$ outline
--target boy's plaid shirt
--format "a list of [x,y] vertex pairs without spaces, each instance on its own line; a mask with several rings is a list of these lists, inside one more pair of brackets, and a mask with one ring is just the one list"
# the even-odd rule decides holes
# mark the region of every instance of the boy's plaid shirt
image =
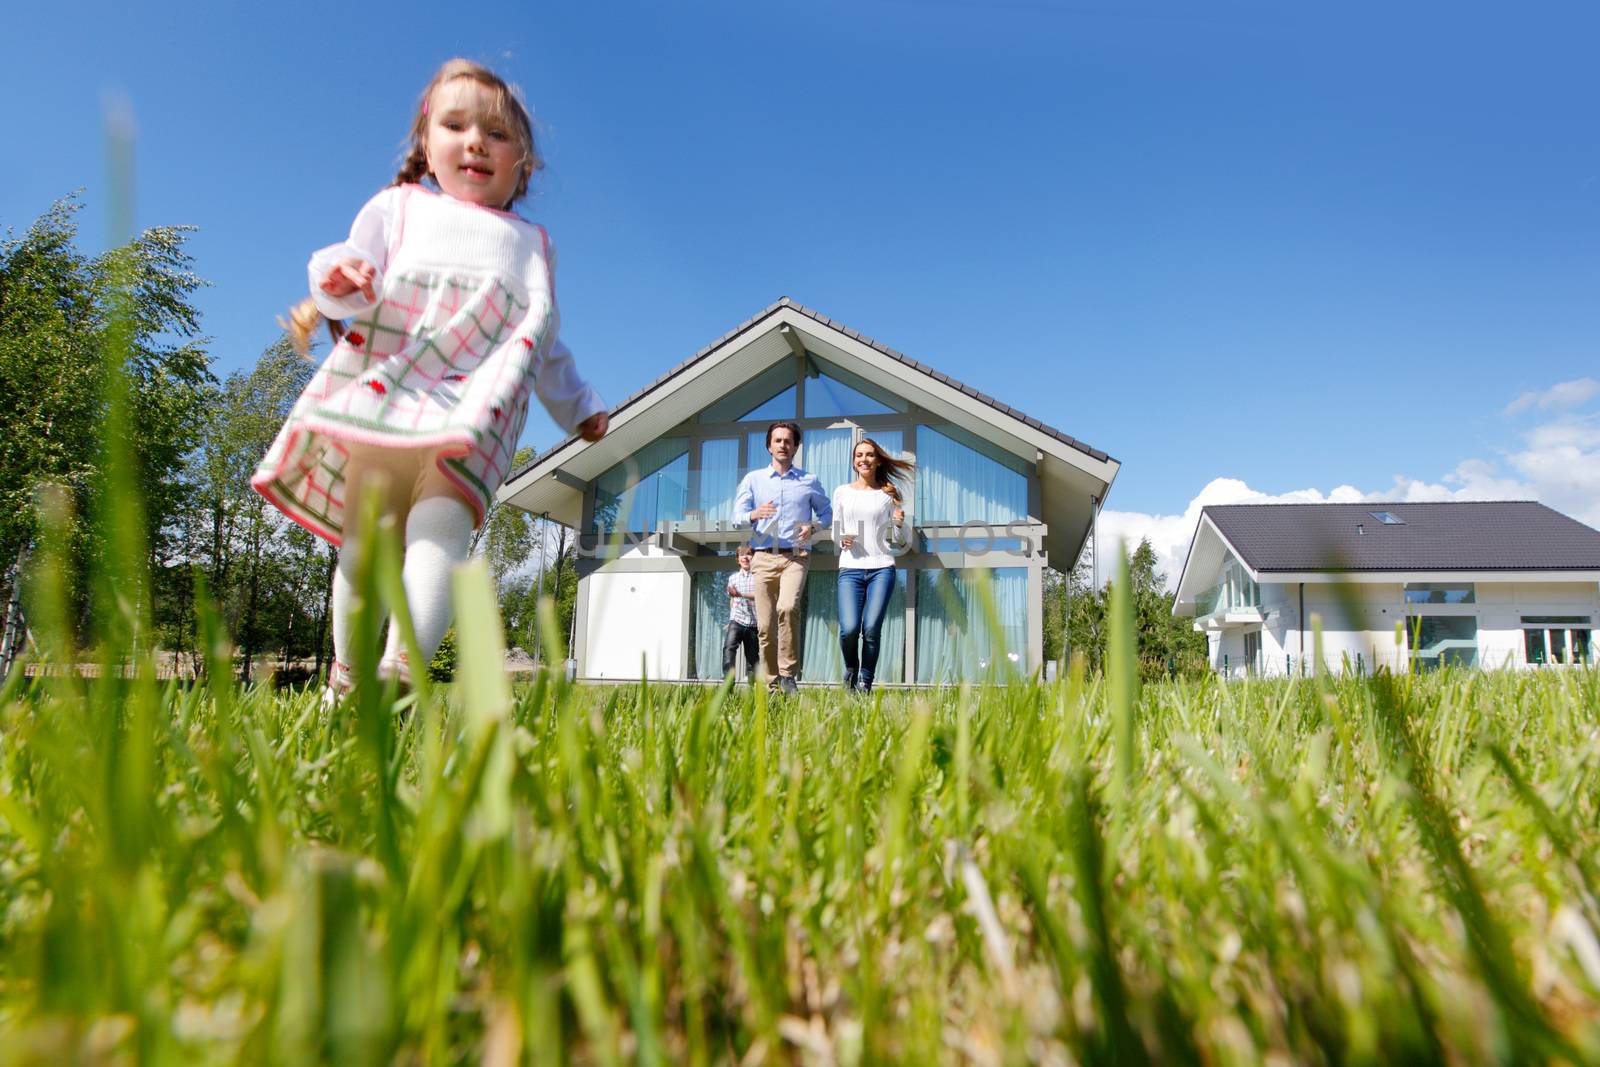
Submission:
[[[753,572],[742,569],[733,573],[727,583],[730,593],[730,621],[748,626],[756,626],[753,600],[746,597],[753,597],[755,582]],[[737,591],[741,596],[732,596],[732,591]]]

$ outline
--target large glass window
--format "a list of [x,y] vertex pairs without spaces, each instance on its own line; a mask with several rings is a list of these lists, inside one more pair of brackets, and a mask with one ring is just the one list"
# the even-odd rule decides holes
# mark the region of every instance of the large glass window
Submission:
[[[836,683],[843,680],[843,660],[840,647],[837,590],[837,572],[812,571],[805,585],[805,620],[801,670],[802,678],[808,681]],[[888,604],[880,637],[880,653],[874,682],[899,684],[904,680],[906,572],[897,568],[895,585]]]
[[[839,640],[836,572],[813,571],[809,576],[804,589],[801,676],[806,681],[833,683],[843,681],[843,663]],[[690,659],[693,678],[711,680],[722,678],[721,655],[729,608],[726,586],[731,570],[693,572],[691,579],[692,614]],[[897,684],[904,681],[906,598],[906,572],[896,571],[896,586],[890,598],[880,638],[880,652],[876,681]]]
[[1447,616],[1413,616],[1407,619],[1406,633],[1413,664],[1425,670],[1429,670],[1448,665],[1470,667],[1476,665],[1477,649],[1477,620],[1471,616],[1451,615]]
[[705,408],[696,418],[700,423],[724,423],[742,421],[793,419],[797,414],[796,371],[792,360],[783,360]]
[[746,465],[746,471],[770,466],[772,461],[766,445],[766,430],[764,429],[750,431],[747,435],[747,447],[748,461]]
[[1012,457],[1002,459],[956,437],[959,432],[922,426],[917,429],[917,524],[958,524],[971,521],[1004,523],[1027,518],[1027,478],[1023,465]]
[[809,418],[821,418],[875,415],[910,411],[910,405],[906,400],[883,388],[871,380],[830,362],[811,357],[811,375],[806,382],[805,415]]
[[805,387],[804,416],[808,418],[823,418],[893,413],[891,407],[826,374],[807,379]]
[[[918,683],[953,683],[965,680],[979,680],[991,671],[1013,668],[1027,671],[1026,623],[1027,615],[1027,572],[1025,568],[992,569],[927,569],[917,573],[916,661]],[[981,586],[987,583],[994,611],[990,617]]]
[[818,479],[824,493],[831,496],[834,489],[853,480],[850,460],[854,442],[853,428],[846,427],[835,429],[812,429],[804,433],[799,465]]
[[592,528],[597,532],[647,532],[657,529],[663,522],[683,519],[688,499],[688,446],[682,438],[660,438],[596,478],[595,516]]
[[1538,615],[1521,617],[1524,634],[1525,663],[1532,665],[1571,663],[1585,664],[1591,661],[1590,628],[1591,618],[1587,615]]
[[[891,457],[899,459],[908,458],[904,445],[904,432],[900,430],[873,430],[860,436],[872,438]],[[903,483],[898,483],[907,514],[907,524],[916,524],[915,497],[915,470]],[[853,466],[850,471],[850,480],[854,479]]]
[[1470,604],[1475,602],[1475,586],[1470,583],[1408,583],[1405,587],[1405,601],[1410,604]]
[[797,405],[797,389],[791,386],[783,392],[743,414],[737,421],[773,421],[794,419]]
[[893,458],[904,458],[906,454],[904,447],[904,432],[899,430],[875,430],[868,432],[864,432],[862,436],[870,438],[876,442],[879,446]]
[[699,477],[696,506],[704,523],[726,522],[731,520],[734,497],[742,474],[738,463],[740,442],[737,437],[705,440],[699,445]]
[[714,680],[723,677],[721,661],[725,627],[729,619],[729,598],[726,592],[726,584],[733,570],[691,572],[691,601],[690,650],[691,678]]

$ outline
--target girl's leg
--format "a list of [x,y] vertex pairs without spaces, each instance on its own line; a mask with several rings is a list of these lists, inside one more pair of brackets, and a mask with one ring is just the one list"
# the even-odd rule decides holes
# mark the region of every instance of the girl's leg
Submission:
[[[473,511],[454,486],[438,470],[433,453],[427,453],[417,480],[417,496],[406,517],[402,579],[424,669],[435,653],[451,621],[450,576],[452,568],[465,560],[475,524]],[[392,622],[380,669],[409,681],[409,666],[399,626]]]
[[855,689],[859,669],[857,648],[861,631],[863,605],[866,593],[866,587],[863,578],[869,572],[851,568],[840,568],[837,573],[837,596],[840,643],[844,666],[846,688]]
[[337,693],[348,692],[353,683],[351,671],[351,619],[355,597],[353,579],[355,566],[353,545],[347,538],[340,550],[333,580],[331,602],[334,660],[330,670],[328,687]]
[[352,616],[357,598],[355,583],[363,552],[359,519],[364,494],[375,487],[381,495],[380,514],[392,511],[399,495],[397,491],[399,480],[389,457],[373,446],[349,445],[349,456],[344,473],[345,527],[332,587],[331,610],[335,662],[330,670],[329,687],[337,692],[348,691],[352,683]]
[[879,652],[880,637],[888,603],[895,584],[895,568],[891,565],[865,572],[863,593],[864,607],[863,612],[860,684],[863,689],[870,689],[875,673]]

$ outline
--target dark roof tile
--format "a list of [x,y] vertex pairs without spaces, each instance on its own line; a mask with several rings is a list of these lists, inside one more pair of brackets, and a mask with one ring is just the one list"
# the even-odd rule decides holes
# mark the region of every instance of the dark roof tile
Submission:
[[[1261,572],[1338,571],[1600,570],[1600,532],[1531,500],[1467,502],[1212,505],[1202,509],[1253,570]],[[1387,511],[1402,519],[1403,525],[1385,525],[1371,513]]]

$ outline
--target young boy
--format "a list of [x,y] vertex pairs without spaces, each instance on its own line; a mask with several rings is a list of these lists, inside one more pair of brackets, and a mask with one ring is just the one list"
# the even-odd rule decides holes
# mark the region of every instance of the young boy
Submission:
[[731,575],[726,585],[729,600],[729,621],[726,627],[723,651],[723,676],[734,668],[737,654],[742,647],[748,679],[753,681],[759,654],[757,621],[754,610],[755,585],[752,570],[753,549],[749,543],[742,543],[737,550],[738,570]]

